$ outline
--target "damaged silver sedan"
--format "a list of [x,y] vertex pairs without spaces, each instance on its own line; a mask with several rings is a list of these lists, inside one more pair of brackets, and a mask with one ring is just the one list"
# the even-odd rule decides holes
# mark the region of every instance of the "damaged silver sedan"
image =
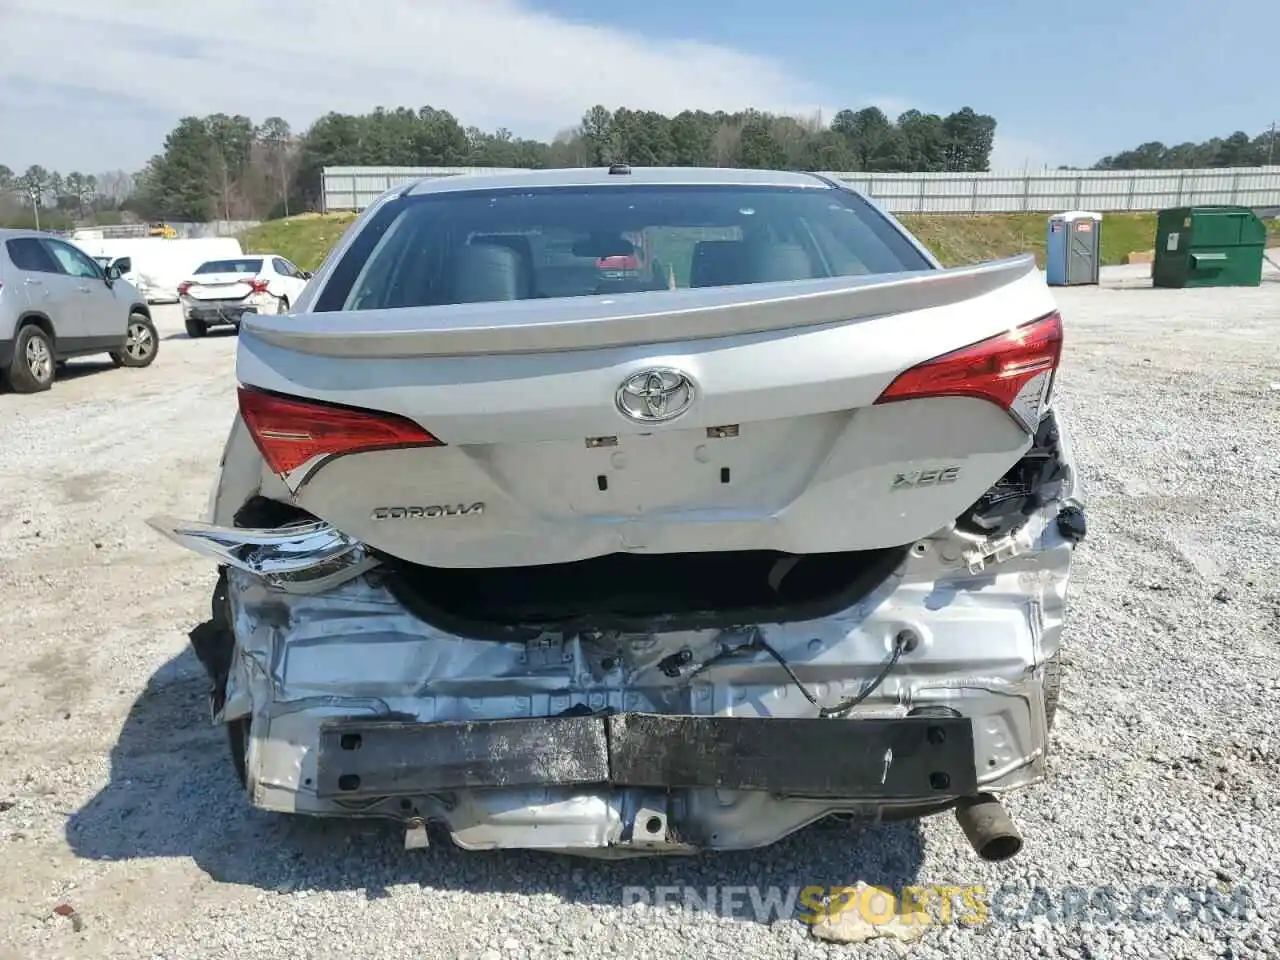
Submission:
[[191,633],[194,649],[211,676],[214,718],[229,729],[233,764],[255,806],[278,812],[399,819],[412,846],[436,823],[466,849],[529,848],[598,855],[757,848],[833,813],[892,820],[954,809],[980,857],[1005,860],[1022,845],[997,796],[1041,780],[1059,688],[1059,654],[1072,555],[1086,528],[1067,432],[1052,400],[1063,322],[1030,257],[946,270],[895,221],[848,187],[812,174],[618,167],[430,180],[389,191],[358,218],[289,315],[245,318],[237,348],[238,407],[205,523],[154,517],[153,527],[219,565],[211,619]]

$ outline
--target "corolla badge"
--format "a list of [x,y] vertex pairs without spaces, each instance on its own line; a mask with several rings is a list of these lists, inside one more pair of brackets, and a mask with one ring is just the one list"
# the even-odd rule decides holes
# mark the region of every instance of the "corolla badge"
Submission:
[[642,371],[627,378],[619,387],[616,396],[616,404],[621,414],[634,421],[644,423],[662,422],[676,418],[689,408],[695,398],[695,387],[689,377],[680,371],[669,368],[655,368]]
[[484,502],[476,502],[469,505],[465,503],[434,505],[378,506],[371,512],[371,519],[375,521],[396,520],[427,520],[456,517],[478,516],[483,514],[485,507]]

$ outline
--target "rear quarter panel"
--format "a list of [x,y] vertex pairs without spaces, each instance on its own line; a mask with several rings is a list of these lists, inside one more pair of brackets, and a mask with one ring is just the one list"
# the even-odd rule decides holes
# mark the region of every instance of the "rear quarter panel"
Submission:
[[30,306],[21,272],[16,269],[8,259],[4,247],[4,243],[0,240],[0,340],[12,340],[16,334],[18,320]]

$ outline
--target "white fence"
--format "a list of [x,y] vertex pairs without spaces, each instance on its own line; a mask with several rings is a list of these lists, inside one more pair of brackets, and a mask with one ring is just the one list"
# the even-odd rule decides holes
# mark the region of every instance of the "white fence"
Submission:
[[247,230],[259,225],[261,221],[253,220],[220,220],[207,223],[181,222],[182,223],[167,222],[173,227],[180,237],[189,238],[234,237]]
[[[260,221],[241,221],[220,220],[208,222],[165,221],[165,224],[173,229],[179,239],[206,238],[235,237],[241,233],[258,225]],[[141,238],[151,236],[151,226],[145,223],[82,227],[76,230],[96,231],[101,233],[103,239]],[[70,236],[75,231],[67,230],[55,232]]]
[[[1105,212],[1154,210],[1193,205],[1232,204],[1256,208],[1280,207],[1280,166],[1174,170],[1115,171],[1072,170],[1068,171],[965,173],[890,173],[836,172],[823,174],[859,188],[894,213],[940,213],[1055,212],[1077,209]],[[361,210],[385,191],[416,179],[467,174],[490,174],[512,172],[501,168],[430,167],[326,167],[322,175],[325,210]]]
[[514,172],[509,168],[483,167],[324,167],[322,177],[322,198],[324,211],[362,210],[384,192],[398,185],[427,177],[437,177],[470,174],[494,174]]

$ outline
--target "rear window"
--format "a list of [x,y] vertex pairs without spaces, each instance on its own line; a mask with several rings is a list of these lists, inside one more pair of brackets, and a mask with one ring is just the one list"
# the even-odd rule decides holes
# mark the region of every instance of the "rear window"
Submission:
[[400,197],[388,203],[365,224],[317,299],[316,311],[380,309],[517,299],[554,298],[926,270],[933,266],[898,229],[856,194],[839,189],[718,186],[611,187],[516,189]]
[[263,262],[261,258],[251,259],[234,259],[210,261],[203,264],[195,270],[195,274],[209,274],[236,273],[255,274],[261,271]]

